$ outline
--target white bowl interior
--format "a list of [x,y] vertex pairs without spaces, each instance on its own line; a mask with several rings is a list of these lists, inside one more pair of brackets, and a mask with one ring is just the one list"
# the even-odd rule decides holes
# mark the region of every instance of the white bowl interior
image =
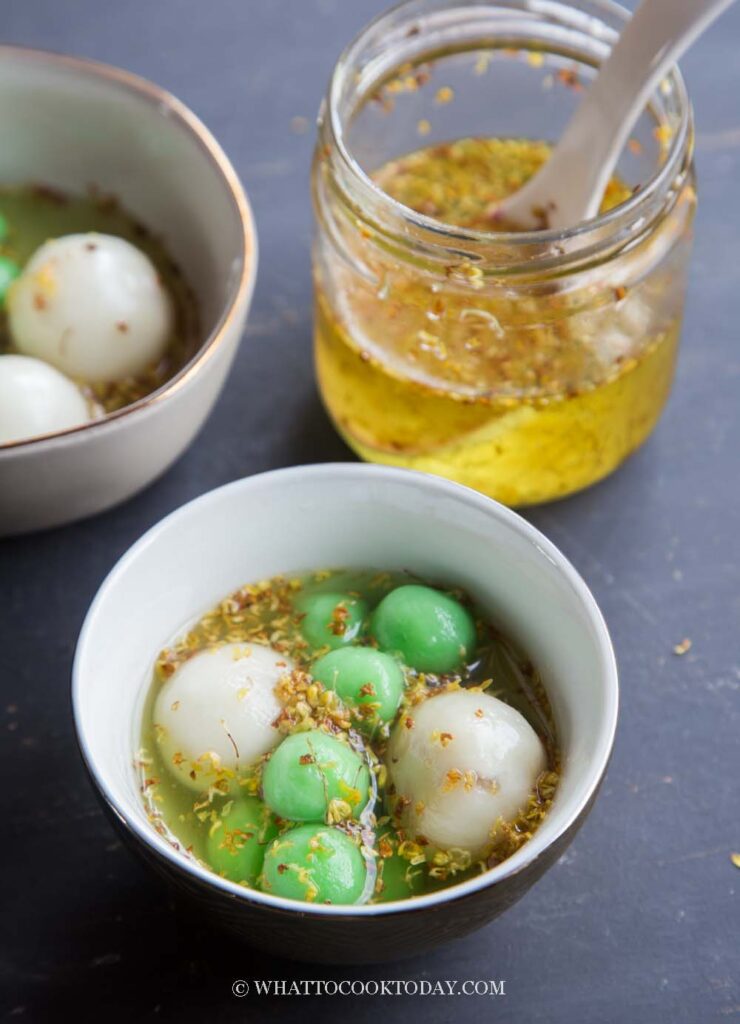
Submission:
[[199,121],[172,97],[127,73],[82,60],[0,46],[0,129],[8,143],[0,148],[0,184],[41,183],[78,194],[92,184],[120,200],[124,207],[162,240],[197,294],[204,339],[217,326],[236,289],[243,262],[243,230],[235,198],[213,153],[218,150]]
[[[85,622],[75,661],[74,698],[78,731],[85,757],[109,801],[145,841],[222,888],[244,895],[244,890],[199,869],[175,851],[147,823],[131,762],[139,741],[142,705],[156,654],[186,624],[241,584],[279,573],[330,567],[408,568],[433,580],[462,586],[523,646],[541,672],[554,709],[565,764],[562,779],[551,813],[531,841],[510,860],[489,873],[458,888],[480,888],[532,858],[566,829],[588,800],[603,771],[612,744],[617,708],[616,670],[606,627],[586,586],[562,555],[524,520],[485,497],[437,478],[381,467],[334,465],[280,470],[232,483],[190,503],[157,525],[123,557],[102,586]],[[379,913],[404,906],[399,903],[347,910]],[[344,908],[317,906],[311,912],[341,913]],[[252,898],[283,905],[285,901],[257,893]],[[433,902],[446,897],[447,891],[419,899]]]

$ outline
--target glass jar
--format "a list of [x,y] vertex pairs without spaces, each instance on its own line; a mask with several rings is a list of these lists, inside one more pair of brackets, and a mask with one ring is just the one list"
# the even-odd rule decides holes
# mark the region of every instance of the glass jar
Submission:
[[[312,179],[317,228],[313,256],[316,303],[315,357],[321,396],[339,432],[362,458],[435,473],[473,487],[512,506],[540,502],[576,491],[607,475],[646,438],[657,422],[671,386],[683,306],[695,201],[691,110],[678,70],[664,79],[641,118],[618,166],[622,202],[592,220],[563,231],[504,233],[491,226],[447,224],[437,214],[447,179],[429,157],[457,160],[472,140],[557,140],[585,84],[608,53],[629,13],[609,0],[497,0],[411,0],[379,17],[357,37],[338,60],[321,114]],[[427,183],[408,206],[384,183],[401,181],[416,166],[426,167]],[[423,164],[407,155],[428,146]]]

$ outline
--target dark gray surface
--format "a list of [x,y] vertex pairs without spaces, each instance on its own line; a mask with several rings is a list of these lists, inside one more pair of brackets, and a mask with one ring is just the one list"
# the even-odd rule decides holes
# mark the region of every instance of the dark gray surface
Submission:
[[[220,138],[249,189],[260,233],[261,261],[251,323],[223,398],[191,451],[150,491],[96,521],[0,545],[2,609],[0,624],[3,927],[1,971],[4,1007],[22,1021],[61,1020],[65,1010],[83,1020],[289,1020],[321,1011],[327,1018],[403,1020],[420,1012],[433,1021],[698,1023],[740,1019],[738,896],[740,874],[729,858],[740,846],[738,805],[740,654],[738,650],[738,320],[740,212],[740,8],[732,9],[683,63],[697,114],[700,202],[690,295],[677,384],[667,412],[651,441],[609,481],[573,499],[531,512],[529,518],[563,548],[591,585],[611,627],[621,667],[623,709],[615,754],[600,801],[570,852],[520,904],[487,929],[424,960],[361,970],[293,967],[238,948],[170,909],[166,891],[123,850],[98,809],[77,754],[69,706],[69,677],[73,646],[88,604],[106,571],[139,534],[176,506],[224,481],[279,465],[350,458],[320,410],[311,371],[308,170],[313,133],[299,134],[292,118],[313,118],[338,49],[383,3],[374,0],[217,0],[208,4],[172,1],[7,0],[0,9],[1,39],[109,60],[157,80],[193,107]],[[233,978],[505,978],[505,998],[399,998],[236,999],[229,993]],[[671,649],[686,636],[694,641],[690,653],[678,658]]]

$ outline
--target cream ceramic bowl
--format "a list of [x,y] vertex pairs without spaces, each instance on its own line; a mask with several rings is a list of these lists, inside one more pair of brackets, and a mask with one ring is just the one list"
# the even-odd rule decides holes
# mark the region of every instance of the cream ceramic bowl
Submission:
[[80,192],[92,183],[117,197],[134,216],[161,237],[195,291],[201,317],[202,343],[194,358],[159,391],[99,421],[42,438],[0,445],[0,536],[57,525],[103,510],[133,494],[165,470],[192,440],[216,400],[239,342],[251,298],[257,262],[255,230],[249,204],[235,172],[217,142],[198,119],[174,97],[146,81],[121,70],[94,62],[15,47],[0,46],[0,130],[7,144],[0,148],[0,184],[44,183],[69,192]]
[[[86,764],[113,822],[154,867],[239,936],[279,955],[326,962],[369,962],[414,954],[481,926],[517,900],[562,853],[587,814],[604,773],[611,750],[617,718],[618,688],[615,660],[606,626],[586,585],[560,552],[522,518],[480,494],[436,477],[380,466],[334,464],[279,470],[232,483],[196,499],[160,522],[125,554],[102,585],[88,613],[78,643],[73,672],[73,705],[79,741]],[[132,762],[140,743],[142,709],[156,653],[187,624],[241,584],[278,574],[324,567],[407,568],[430,579],[462,585],[526,649],[542,672],[556,718],[564,760],[562,780],[550,814],[531,841],[505,863],[479,877],[424,897],[372,906],[306,905],[245,889],[214,874],[174,848],[152,828],[144,811]]]

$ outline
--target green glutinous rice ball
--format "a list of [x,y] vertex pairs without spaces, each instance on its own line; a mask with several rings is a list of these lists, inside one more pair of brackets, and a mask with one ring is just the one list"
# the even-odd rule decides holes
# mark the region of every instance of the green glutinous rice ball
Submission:
[[301,632],[313,649],[317,651],[327,647],[331,649],[339,648],[355,642],[362,634],[369,612],[367,603],[363,599],[344,593],[333,592],[308,595],[299,598],[296,603],[296,607],[303,617],[301,623]]
[[311,675],[326,687],[335,691],[346,705],[353,709],[353,715],[363,732],[372,734],[378,726],[392,721],[400,704],[404,687],[403,671],[395,658],[388,654],[368,647],[354,646],[332,651],[318,659],[311,668]]
[[291,829],[273,842],[266,853],[261,883],[263,891],[279,896],[305,902],[343,904],[355,903],[363,893],[366,877],[366,865],[357,843],[339,828],[310,824]]
[[269,808],[256,797],[246,796],[226,802],[220,814],[220,826],[210,829],[207,840],[207,862],[218,873],[235,882],[254,885],[262,870],[265,850],[277,834],[277,827]]
[[[264,769],[262,780],[263,795],[266,803],[276,815],[292,821],[325,821],[329,815],[332,803],[337,802],[337,817],[357,817],[368,802],[370,786],[370,776],[368,768],[361,756],[346,743],[332,737],[319,729],[289,735],[274,751]],[[342,809],[348,810],[350,814],[341,814]]]
[[458,601],[447,594],[429,587],[418,585],[404,585],[390,592],[379,604],[372,617],[370,631],[382,650],[400,655],[408,666],[423,672],[444,674],[458,671],[473,653],[476,645],[476,627],[470,612]]

